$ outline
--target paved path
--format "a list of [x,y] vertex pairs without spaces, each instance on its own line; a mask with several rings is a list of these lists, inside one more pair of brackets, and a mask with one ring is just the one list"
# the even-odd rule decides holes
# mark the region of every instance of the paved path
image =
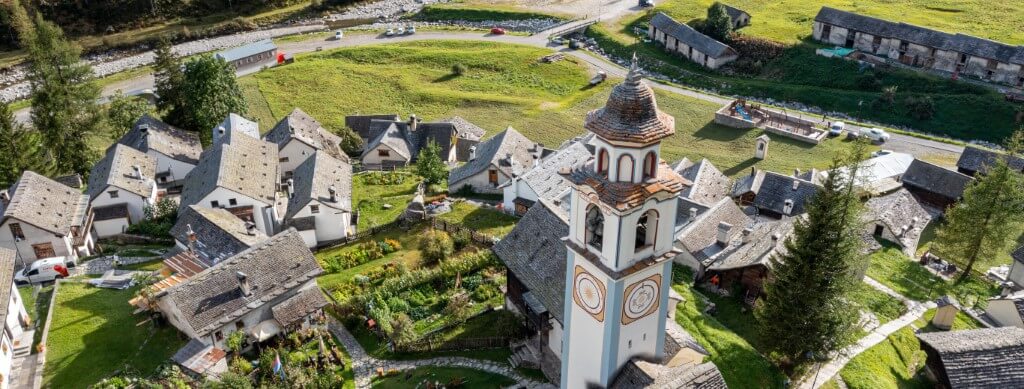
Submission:
[[[88,261],[70,270],[72,276],[85,274],[96,275],[100,275],[112,269],[113,265],[114,256],[105,256],[107,257],[96,258]],[[129,265],[139,263],[147,262],[159,259],[159,254],[154,253],[153,257],[118,257],[119,265]]]
[[36,354],[32,354],[20,357],[15,357],[12,361],[9,389],[31,389],[39,386],[35,384],[36,370],[38,359]]
[[864,281],[873,287],[903,302],[908,308],[907,313],[874,329],[855,343],[841,350],[838,355],[824,364],[819,364],[810,368],[816,374],[810,374],[802,381],[798,383],[797,388],[802,389],[817,389],[826,383],[838,374],[848,362],[861,353],[883,341],[893,333],[921,318],[924,312],[936,306],[934,302],[928,302],[924,303],[909,299],[888,287],[869,277],[865,277]]
[[418,360],[386,360],[378,359],[368,355],[351,333],[334,318],[330,318],[328,325],[330,332],[334,334],[350,356],[357,389],[370,388],[372,379],[378,369],[403,371],[425,366],[441,366],[470,368],[504,376],[515,380],[520,388],[542,389],[555,388],[552,384],[538,382],[522,376],[506,364],[462,357],[440,357]]

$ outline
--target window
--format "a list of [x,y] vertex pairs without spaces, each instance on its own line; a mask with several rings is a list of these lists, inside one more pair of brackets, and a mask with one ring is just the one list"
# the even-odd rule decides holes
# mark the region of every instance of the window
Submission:
[[488,182],[495,185],[498,183],[498,175],[497,170],[492,169],[488,171]]
[[160,180],[162,183],[166,183],[167,181],[167,177],[165,176],[161,177],[160,176]]
[[35,255],[37,259],[50,258],[56,256],[52,243],[44,243],[32,245],[33,250]]
[[224,339],[224,335],[222,331],[216,331],[214,334],[216,341],[221,341]]
[[229,198],[229,206],[236,206],[237,204],[237,200],[235,198],[231,198],[230,200]]
[[9,226],[10,229],[13,237],[16,240],[24,240],[25,236],[23,231],[20,225],[20,223],[11,223]]
[[219,202],[215,200],[213,201],[211,201],[211,207],[214,208],[219,208],[220,206]]
[[592,205],[587,212],[586,220],[585,243],[596,249],[601,250],[603,245],[603,240],[604,218],[598,207]]
[[655,244],[658,221],[658,213],[654,210],[649,210],[640,217],[637,223],[635,234],[635,251],[640,251]]
[[110,198],[114,199],[119,197],[119,192],[115,190],[113,191],[109,191],[108,194]]
[[601,149],[598,153],[597,172],[601,175],[607,178],[608,174],[609,162],[609,157],[607,152],[605,149]]
[[245,326],[243,321],[236,321],[235,324],[236,329],[238,330],[242,330]]
[[314,214],[319,213],[319,205],[310,205],[310,212]]
[[378,149],[378,153],[377,153],[379,157],[389,157],[390,155],[390,154],[389,150],[382,149]]
[[655,153],[652,151],[645,156],[644,163],[644,178],[649,178],[654,177],[656,172],[657,162]]
[[629,182],[633,181],[634,177],[634,161],[632,156],[627,154],[620,156],[618,164],[617,180],[621,182],[629,181]]
[[279,157],[279,162],[283,163],[285,162],[289,162],[289,157],[281,157],[280,159]]

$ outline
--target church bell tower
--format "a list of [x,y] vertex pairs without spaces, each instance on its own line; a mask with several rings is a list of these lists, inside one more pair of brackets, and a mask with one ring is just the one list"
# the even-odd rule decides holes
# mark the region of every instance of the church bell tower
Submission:
[[673,247],[677,197],[687,182],[660,159],[660,141],[674,134],[674,118],[658,109],[653,91],[642,79],[635,58],[625,81],[614,88],[605,107],[589,112],[585,120],[585,128],[596,135],[594,160],[566,175],[573,184],[570,213],[570,234],[564,241],[568,248],[564,313],[565,318],[560,387],[570,389],[609,386],[622,366],[634,357],[651,360],[663,357],[672,260],[678,253]]

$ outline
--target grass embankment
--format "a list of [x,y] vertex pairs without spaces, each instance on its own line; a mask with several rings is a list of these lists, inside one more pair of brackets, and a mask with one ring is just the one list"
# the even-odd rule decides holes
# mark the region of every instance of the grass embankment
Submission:
[[47,345],[48,349],[43,386],[59,388],[84,388],[119,370],[129,369],[145,376],[150,374],[184,344],[174,328],[167,326],[156,329],[151,324],[137,325],[143,318],[131,315],[132,307],[126,302],[136,293],[137,287],[126,290],[113,290],[96,288],[86,284],[66,282],[59,285]]
[[467,228],[480,233],[494,237],[502,237],[510,232],[519,218],[498,211],[493,209],[484,208],[465,202],[460,202],[453,203],[452,211],[438,216],[439,219],[452,223],[457,223]]
[[404,211],[407,205],[414,197],[421,178],[413,172],[367,172],[358,174],[353,177],[353,205],[359,213],[358,228],[365,229],[390,223],[397,219]]
[[998,291],[997,286],[989,281],[972,276],[963,282],[958,284],[952,281],[946,281],[930,272],[917,262],[909,260],[898,248],[886,247],[871,255],[870,265],[867,271],[868,276],[884,284],[899,293],[911,299],[921,301],[929,301],[945,295],[954,295],[960,303],[968,307],[978,305],[983,306],[989,296],[995,295]]
[[[346,115],[380,113],[416,114],[425,120],[435,120],[458,115],[484,128],[490,136],[510,126],[548,147],[556,147],[564,141],[584,133],[583,118],[587,112],[604,105],[612,87],[618,80],[611,80],[595,88],[588,87],[588,68],[571,58],[551,64],[542,64],[536,60],[552,51],[532,47],[486,42],[423,41],[368,47],[348,48],[300,56],[295,64],[276,68],[241,78],[240,83],[249,103],[249,114],[267,126],[297,106],[322,121],[328,129],[342,126]],[[676,135],[664,141],[662,148],[666,160],[709,158],[719,169],[732,176],[744,175],[752,167],[788,173],[797,168],[826,168],[833,157],[850,146],[844,140],[830,139],[814,147],[790,139],[772,136],[769,159],[761,161],[753,158],[755,139],[763,131],[733,129],[713,124],[713,116],[719,105],[657,90],[660,108],[676,118]],[[462,76],[452,76],[451,69],[455,63],[465,64],[469,70]]]
[[451,4],[434,4],[425,6],[421,11],[411,17],[412,20],[423,21],[451,21],[456,20],[472,22],[547,19],[568,19],[567,15],[560,15],[526,11],[509,6],[449,3]]
[[[396,352],[391,350],[389,345],[363,325],[356,325],[349,328],[353,335],[368,354],[376,358],[395,360],[410,360],[431,358],[441,356],[457,356],[506,363],[512,352],[506,347],[499,348],[456,351],[411,352]],[[447,342],[464,339],[506,336],[509,329],[519,325],[519,321],[509,311],[496,310],[472,318],[457,326],[435,333],[438,341]]]
[[[758,97],[798,102],[830,111],[843,112],[854,117],[962,139],[1000,140],[1017,128],[1014,122],[1015,106],[1005,101],[1002,95],[992,89],[908,70],[863,70],[854,62],[821,57],[814,54],[815,49],[822,46],[806,38],[819,4],[801,0],[733,4],[752,12],[752,26],[739,30],[745,36],[772,38],[790,45],[779,57],[745,65],[736,75],[727,75],[705,69],[689,61],[664,52],[654,43],[640,43],[633,33],[633,28],[646,25],[649,15],[629,15],[619,20],[590,27],[588,34],[598,40],[603,49],[621,58],[627,58],[636,51],[646,67],[674,78],[684,84],[716,90],[723,94]],[[1011,38],[1007,29],[988,29],[981,26],[1020,14],[1019,10],[1007,11],[1004,6],[994,7],[983,6],[979,0],[966,5],[959,4],[950,7],[966,10],[960,15],[972,22],[957,26],[958,31],[1005,31],[999,36],[987,35],[991,38]],[[656,8],[684,22],[702,19],[709,1],[695,2],[670,1]],[[923,121],[910,116],[904,102],[908,97],[929,98],[934,101],[934,117]],[[904,10],[904,6],[919,10],[925,9],[915,0],[913,5],[897,5],[873,1],[857,10]],[[898,86],[895,104],[874,106],[884,86]],[[974,16],[1000,9],[1000,17],[974,24]],[[1024,33],[1016,31],[1011,40],[1024,41]],[[983,131],[976,126],[980,122],[990,123]],[[887,15],[898,21],[901,12]]]
[[[429,386],[436,382],[446,385],[451,383],[454,388],[456,382],[462,381],[464,387],[481,388],[501,388],[515,385],[515,381],[504,376],[472,369],[444,367],[422,367],[405,372],[401,372],[395,375],[382,378],[374,378],[372,388],[383,389],[414,388]],[[428,384],[423,385],[424,381]]]

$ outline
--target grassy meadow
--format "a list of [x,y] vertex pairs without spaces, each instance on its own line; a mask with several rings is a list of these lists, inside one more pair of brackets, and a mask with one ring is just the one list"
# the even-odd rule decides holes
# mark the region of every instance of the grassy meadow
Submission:
[[[295,64],[276,68],[241,78],[240,83],[249,104],[249,116],[257,119],[265,130],[294,107],[302,108],[329,128],[343,127],[345,116],[353,114],[398,113],[404,117],[413,113],[427,121],[459,115],[487,130],[488,137],[510,126],[548,147],[554,147],[585,132],[581,124],[586,113],[604,105],[617,79],[592,88],[587,85],[590,70],[570,57],[553,64],[542,64],[536,60],[549,53],[546,49],[487,42],[424,41],[368,47],[348,48],[300,56]],[[752,167],[790,173],[795,168],[826,168],[834,157],[849,148],[844,140],[830,139],[815,147],[780,137],[772,137],[768,159],[760,161],[753,158],[754,139],[761,134],[761,130],[738,130],[717,125],[712,122],[717,105],[688,97],[656,91],[660,108],[676,117],[677,133],[662,144],[666,160],[707,158],[729,175],[736,176],[746,173]],[[453,76],[451,69],[455,63],[463,63],[468,69],[463,76]]]

